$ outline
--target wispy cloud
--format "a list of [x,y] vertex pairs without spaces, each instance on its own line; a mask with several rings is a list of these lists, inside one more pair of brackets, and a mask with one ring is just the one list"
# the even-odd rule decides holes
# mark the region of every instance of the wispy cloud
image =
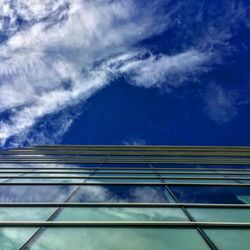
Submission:
[[236,116],[238,111],[237,110],[236,95],[232,91],[225,89],[221,86],[217,84],[213,83],[209,85],[208,85],[206,89],[204,94],[205,108],[204,107],[205,112],[209,115],[209,117],[217,123],[221,124],[229,121]]
[[132,84],[148,88],[153,87],[163,87],[167,89],[171,89],[180,86],[182,83],[195,76],[206,69],[205,64],[209,61],[212,56],[208,53],[201,52],[197,50],[190,50],[174,55],[169,56],[161,54],[159,55],[154,55],[150,54],[147,58],[138,58],[134,57],[120,68],[120,72],[127,74],[128,78]]
[[182,8],[181,4],[163,3],[157,0],[142,4],[138,1],[128,0],[115,1],[61,0],[56,1],[48,0],[25,1],[21,0],[13,1],[1,0],[0,12],[2,16],[9,16],[9,23],[3,17],[0,22],[0,28],[7,38],[0,46],[0,141],[3,146],[10,141],[12,145],[20,145],[24,143],[33,143],[46,142],[46,138],[53,133],[57,135],[51,140],[56,141],[67,129],[74,120],[74,116],[62,116],[65,122],[61,120],[62,128],[57,128],[48,132],[45,127],[41,133],[31,136],[27,135],[43,117],[66,109],[86,100],[97,91],[106,86],[119,75],[124,75],[132,85],[146,87],[162,87],[168,90],[179,86],[186,81],[195,79],[198,74],[207,70],[206,66],[214,55],[214,51],[206,46],[196,45],[170,55],[164,54],[155,54],[138,45],[140,41],[161,33],[176,22],[175,15]]
[[146,141],[142,138],[134,137],[136,138],[129,138],[128,140],[124,140],[123,143],[125,145],[146,145]]

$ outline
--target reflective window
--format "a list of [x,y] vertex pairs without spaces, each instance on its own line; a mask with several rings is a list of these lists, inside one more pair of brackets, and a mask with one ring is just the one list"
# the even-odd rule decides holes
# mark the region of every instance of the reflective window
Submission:
[[72,197],[71,201],[80,202],[174,202],[170,195],[167,191],[163,186],[154,186],[132,185],[93,185],[89,186],[85,185],[81,186],[80,190]]
[[73,186],[44,186],[46,185],[41,186],[37,185],[33,186],[27,185],[12,185],[14,186],[6,185],[1,185],[0,188],[0,202],[46,202],[63,201],[77,188]]
[[138,179],[134,178],[127,179],[123,178],[100,178],[96,179],[94,178],[90,178],[85,182],[89,183],[88,182],[105,183],[113,182],[124,183],[130,183],[128,182],[135,183],[162,183],[161,180],[156,178],[157,179],[142,178]]
[[40,236],[31,248],[33,250],[42,250],[46,249],[50,250],[65,249],[69,249],[74,250],[83,249],[94,250],[100,249],[107,250],[119,249],[120,250],[130,250],[134,249],[139,250],[150,250],[155,249],[159,250],[174,249],[183,249],[184,245],[186,250],[192,250],[197,249],[201,250],[210,249],[195,229],[157,228],[113,228],[89,227],[87,228],[48,228],[41,237]]
[[212,186],[171,186],[169,187],[180,202],[195,203],[224,203],[228,204],[233,203],[237,204],[238,203],[250,203],[250,188],[248,187],[244,187]]
[[38,186],[40,182],[41,183],[51,183],[57,182],[62,183],[60,182],[66,183],[81,182],[86,179],[85,178],[79,179],[73,179],[67,178],[69,179],[57,178],[40,178],[42,179],[34,178],[23,178],[17,179],[19,178],[15,178],[10,180],[7,182],[16,183],[37,183]]
[[208,236],[216,245],[218,249],[223,250],[244,250],[249,249],[250,241],[250,230],[248,229],[232,229],[226,228],[228,229],[216,228],[213,228],[209,229],[205,229],[205,231]]
[[250,222],[250,209],[230,208],[188,208],[188,210],[192,216],[193,216],[196,221],[207,221],[232,222]]
[[135,173],[133,173],[132,171],[128,173],[124,172],[126,173],[115,173],[117,174],[109,173],[96,173],[92,176],[96,177],[95,176],[99,177],[98,176],[102,177],[111,176],[109,177],[122,176],[120,177],[124,176],[125,178],[128,177],[142,177],[140,176],[147,177],[157,177],[157,175],[153,173],[151,174],[152,173],[145,174],[144,172],[144,174],[139,172]]
[[56,209],[57,208],[42,207],[44,208],[34,207],[0,207],[0,221],[36,221],[47,220],[50,216]]
[[146,163],[137,163],[139,164],[131,163],[119,163],[121,164],[113,163],[104,163],[99,167],[103,169],[104,168],[116,168],[120,169],[125,168],[150,168],[150,165]]
[[145,172],[154,174],[154,170],[150,168],[146,169],[145,168],[141,169],[135,168],[137,169],[124,169],[120,168],[116,169],[118,168],[112,169],[101,169],[101,168],[96,171],[97,175],[99,173],[103,173],[116,172],[125,174],[128,173],[135,172],[139,173],[137,172],[141,173],[140,172],[144,173]]
[[75,207],[69,208],[65,207],[63,210],[55,220],[62,221],[94,221],[145,221],[187,221],[188,219],[184,213],[181,208],[175,208],[143,207],[83,207],[79,208]]
[[19,228],[9,227],[1,227],[0,230],[0,243],[1,249],[12,250],[20,249],[38,229],[39,228],[25,228],[17,227]]
[[225,178],[225,179],[214,180],[212,179],[165,179],[165,183],[188,183],[186,184],[191,183],[200,183],[198,184],[203,183],[201,184],[208,183],[206,184],[211,183],[237,183],[236,181],[230,180],[229,180]]

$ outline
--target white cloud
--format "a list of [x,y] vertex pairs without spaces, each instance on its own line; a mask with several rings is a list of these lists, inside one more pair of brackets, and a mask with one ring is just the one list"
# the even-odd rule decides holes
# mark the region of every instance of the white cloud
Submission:
[[165,55],[151,55],[147,58],[139,59],[135,58],[121,67],[120,71],[127,74],[132,83],[138,86],[147,87],[147,88],[154,87],[160,87],[164,84],[164,87],[169,89],[180,86],[181,84],[192,76],[204,70],[203,65],[210,60],[211,55],[207,53],[200,52],[196,50],[190,50],[174,55],[169,56]]
[[223,88],[217,84],[212,83],[206,88],[204,96],[204,100],[206,104],[205,108],[205,112],[209,115],[210,119],[214,120],[217,123],[224,123],[229,121],[234,118],[237,114],[236,102],[236,98],[235,94],[230,91]]
[[[56,113],[83,101],[99,90],[106,86],[118,75],[125,75],[131,84],[144,87],[162,87],[168,90],[179,86],[187,80],[194,80],[197,74],[206,70],[206,65],[214,54],[209,51],[200,50],[200,45],[195,48],[188,48],[179,53],[169,55],[163,54],[155,55],[145,49],[138,47],[138,43],[144,39],[160,33],[173,24],[171,18],[180,8],[180,4],[163,8],[161,2],[156,0],[142,5],[134,0],[107,1],[101,0],[90,1],[86,0],[56,0],[37,0],[33,1],[15,0],[11,1],[1,0],[0,12],[1,16],[8,16],[10,20],[7,24],[4,18],[0,22],[0,27],[10,38],[4,43],[0,44],[0,110],[2,117],[0,124],[0,141],[3,146],[11,137],[13,145],[20,145],[26,142],[31,143],[48,142],[47,137],[51,137],[51,143],[62,135],[72,123],[74,116],[63,116],[61,121],[62,129],[57,126],[50,133],[56,136],[52,138],[45,129],[32,137],[28,136],[29,131],[45,116]],[[23,29],[17,21],[21,17],[26,23]],[[169,11],[164,13],[163,9]]]
[[135,137],[136,138],[131,138],[122,142],[124,143],[122,144],[127,145],[146,145],[146,141],[145,140],[141,138]]

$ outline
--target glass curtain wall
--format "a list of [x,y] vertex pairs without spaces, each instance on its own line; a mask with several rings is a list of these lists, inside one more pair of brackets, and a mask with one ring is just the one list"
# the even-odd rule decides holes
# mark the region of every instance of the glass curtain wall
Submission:
[[32,249],[36,250],[75,249],[97,250],[130,249],[142,250],[191,249],[248,249],[250,242],[250,147],[190,147],[156,146],[43,146],[5,150],[0,152],[0,249]]

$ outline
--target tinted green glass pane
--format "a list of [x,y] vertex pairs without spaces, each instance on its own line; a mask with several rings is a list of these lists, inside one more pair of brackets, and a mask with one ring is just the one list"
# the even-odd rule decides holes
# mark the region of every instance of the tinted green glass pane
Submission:
[[1,179],[4,175],[4,177],[9,176],[17,176],[23,173],[0,173],[0,177]]
[[5,227],[4,228],[0,228],[0,245],[1,249],[8,250],[16,250],[21,248],[37,230],[39,228],[16,228],[10,227],[12,228]]
[[108,176],[113,177],[122,176],[120,177],[124,176],[125,178],[128,177],[143,177],[141,176],[146,177],[157,177],[157,175],[152,173],[152,174],[135,173],[130,173],[132,172],[128,173],[118,173],[114,174],[104,173],[97,173],[92,176],[104,177]]
[[31,176],[32,178],[32,176],[45,177],[56,177],[54,176],[63,177],[61,178],[66,177],[74,177],[78,176],[84,178],[89,176],[89,174],[81,173],[54,173],[53,174],[49,173],[37,173],[35,174],[24,174],[23,176],[27,177],[27,178]]
[[165,179],[165,182],[168,183],[237,183],[237,182],[230,180],[224,179],[226,180],[215,180],[193,179]]
[[115,172],[126,173],[137,172],[141,172],[154,173],[153,169],[147,168],[149,169],[131,169],[127,170],[119,168],[117,169],[118,168],[114,169],[101,169],[101,168],[97,170],[96,173],[104,173]]
[[250,182],[250,180],[240,180],[241,183],[249,184]]
[[132,183],[161,183],[161,180],[159,179],[130,179],[114,178],[108,178],[110,179],[104,178],[100,178],[96,179],[94,178],[90,178],[88,179],[87,180],[87,184],[88,182],[105,183],[115,182],[124,183],[129,183],[127,182]]
[[198,221],[210,221],[239,222],[250,222],[250,209],[241,209],[237,208],[233,209],[227,208],[226,209],[220,208],[188,208],[188,210],[197,222]]
[[217,173],[224,174],[230,173],[234,174],[238,175],[236,174],[241,174],[248,173],[249,175],[250,172],[248,171],[216,171]]
[[69,179],[57,178],[40,178],[42,179],[35,178],[31,179],[33,178],[24,178],[20,179],[12,179],[8,182],[15,183],[37,183],[39,186],[39,183],[56,182],[62,183],[60,182],[68,183],[77,182],[81,182],[86,179],[85,178],[79,179],[73,179],[67,178]]
[[248,229],[218,229],[212,228],[210,229],[205,229],[205,231],[209,238],[214,242],[218,249],[223,250],[244,250],[249,249],[250,243],[250,230]]
[[181,177],[196,178],[203,177],[204,179],[204,177],[208,178],[209,177],[216,178],[218,177],[223,178],[227,178],[222,175],[206,174],[161,174],[162,177],[178,177],[176,178]]
[[63,221],[75,221],[79,220],[108,221],[112,220],[123,221],[131,221],[135,220],[144,221],[153,221],[151,220],[160,221],[187,221],[188,219],[180,208],[161,208],[131,207],[87,207],[83,208],[64,208],[64,209],[57,218],[56,220]]
[[45,208],[29,207],[1,207],[0,210],[0,221],[32,221],[47,220],[50,216],[56,209],[57,208],[51,208],[43,207]]
[[102,249],[103,250],[155,250],[153,249],[162,250],[170,250],[179,249],[192,250],[197,249],[201,250],[205,249],[209,249],[204,241],[195,229],[185,229],[163,228],[93,228],[87,227],[89,228],[48,228],[41,237],[40,236],[31,249],[34,250],[58,250],[56,249],[64,250],[68,249],[75,250],[83,249],[92,250]]
[[8,178],[0,178],[0,182],[4,182],[10,179]]

